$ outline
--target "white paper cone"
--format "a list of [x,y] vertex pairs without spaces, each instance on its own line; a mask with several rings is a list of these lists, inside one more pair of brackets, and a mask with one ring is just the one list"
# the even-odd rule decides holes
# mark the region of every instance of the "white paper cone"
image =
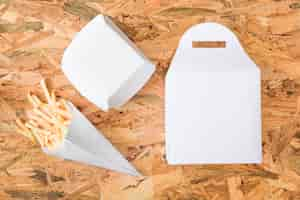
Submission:
[[43,148],[43,151],[48,154],[75,161],[81,162],[92,165],[105,168],[124,173],[135,176],[141,176],[141,174],[126,160],[98,130],[94,127],[84,115],[79,112],[75,106],[70,103],[70,108],[72,112],[72,120],[70,125],[68,129],[68,133],[63,143],[58,147],[54,150],[50,150],[46,148]]

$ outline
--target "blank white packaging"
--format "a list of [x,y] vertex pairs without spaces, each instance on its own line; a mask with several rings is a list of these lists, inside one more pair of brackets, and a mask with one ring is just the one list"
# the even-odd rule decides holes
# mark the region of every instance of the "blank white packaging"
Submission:
[[141,176],[141,174],[119,153],[112,145],[88,120],[83,114],[81,114],[73,104],[69,102],[69,106],[72,116],[72,120],[65,138],[62,144],[55,149],[51,149],[43,148],[43,151],[48,154],[66,159],[84,163],[128,174],[134,176]]
[[[169,164],[215,164],[238,163],[260,163],[262,159],[261,128],[261,107],[260,84],[260,70],[252,60],[246,54],[235,35],[228,29],[220,24],[212,23],[204,23],[192,27],[183,35],[166,77],[165,121],[166,125],[166,148],[167,160]],[[225,48],[212,48],[213,41],[225,41],[219,44],[226,44]],[[196,48],[197,44],[204,44],[206,48]]]
[[76,35],[71,43],[64,53],[62,60],[62,70],[70,81],[82,95],[95,104],[100,108],[105,111],[113,107],[119,107],[125,103],[140,90],[155,71],[155,67],[115,24],[111,20],[109,17],[98,15],[91,21]]

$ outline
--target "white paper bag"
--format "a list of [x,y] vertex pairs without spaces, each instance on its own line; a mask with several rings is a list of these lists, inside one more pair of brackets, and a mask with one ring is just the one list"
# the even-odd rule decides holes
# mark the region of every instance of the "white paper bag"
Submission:
[[135,176],[141,176],[139,172],[115,149],[112,145],[89,121],[85,116],[81,114],[73,104],[69,103],[72,115],[72,120],[70,125],[68,128],[68,132],[66,137],[64,141],[60,146],[55,149],[42,148],[45,153],[66,159],[81,162],[86,164],[93,165],[120,172]]
[[[261,107],[260,84],[260,70],[244,51],[235,35],[228,29],[220,24],[212,23],[204,23],[192,27],[183,35],[166,77],[166,97],[165,101],[166,133],[166,148],[167,160],[169,164],[199,164],[222,163],[260,163],[262,158],[261,129]],[[193,48],[192,41],[206,41],[210,42],[215,41],[223,41],[227,44],[225,48]]]
[[67,77],[80,93],[92,102],[105,111],[113,107],[119,107],[128,101],[143,86],[155,71],[155,67],[115,24],[111,21],[109,17],[99,15],[87,24],[75,37],[64,53],[62,61],[62,69]]

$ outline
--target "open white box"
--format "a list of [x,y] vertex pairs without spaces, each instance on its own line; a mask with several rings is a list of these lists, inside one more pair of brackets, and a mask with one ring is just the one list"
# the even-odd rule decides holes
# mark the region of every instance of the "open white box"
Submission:
[[99,15],[87,24],[75,37],[64,53],[62,61],[62,70],[70,81],[82,95],[95,104],[100,108],[105,111],[113,107],[119,107],[125,103],[141,89],[151,76],[155,70],[155,66],[151,63],[126,35],[113,23],[109,17]]
[[[262,158],[261,129],[261,107],[260,84],[260,70],[244,51],[235,35],[228,29],[220,24],[212,23],[204,23],[192,27],[183,35],[166,77],[166,97],[165,101],[166,135],[166,150],[167,160],[169,164],[193,164],[238,163],[260,163]],[[193,48],[192,41],[225,41],[227,47],[223,48]]]

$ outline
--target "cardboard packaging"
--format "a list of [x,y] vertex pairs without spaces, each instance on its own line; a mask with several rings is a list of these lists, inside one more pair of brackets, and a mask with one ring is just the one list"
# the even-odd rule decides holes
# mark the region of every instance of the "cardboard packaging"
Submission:
[[155,67],[115,24],[111,20],[109,17],[98,15],[91,21],[78,33],[64,53],[62,61],[62,69],[66,76],[81,94],[100,108],[105,111],[111,108],[119,107],[125,103],[141,89],[155,71]]
[[141,176],[141,174],[122,156],[102,134],[102,133],[95,128],[88,120],[83,114],[81,114],[73,104],[69,102],[69,106],[73,117],[67,132],[66,137],[61,145],[54,149],[43,148],[43,151],[48,154],[66,159],[75,161],[108,169],[128,174],[134,176]]
[[[222,25],[214,23],[203,23],[192,27],[183,35],[166,77],[165,119],[166,125],[166,148],[167,160],[169,164],[214,164],[237,163],[260,163],[262,159],[261,126],[261,116],[260,71],[254,62],[250,59],[241,46],[236,36],[228,29]],[[221,48],[215,48],[217,43]]]

